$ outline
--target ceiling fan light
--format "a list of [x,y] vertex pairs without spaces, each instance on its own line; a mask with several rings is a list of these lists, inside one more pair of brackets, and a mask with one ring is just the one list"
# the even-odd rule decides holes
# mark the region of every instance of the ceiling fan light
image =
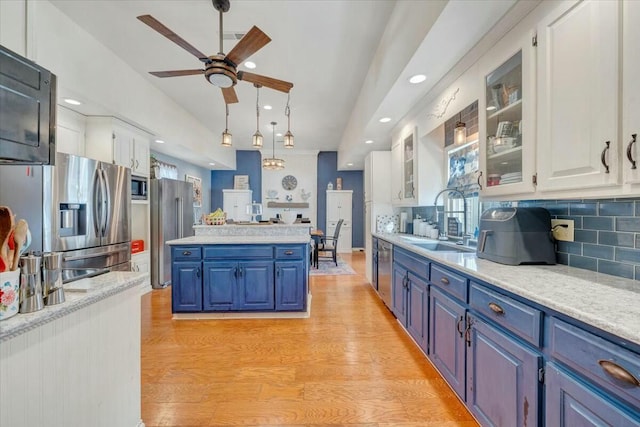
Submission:
[[225,147],[231,147],[232,145],[232,134],[228,132],[228,131],[226,128],[225,130],[222,134],[222,140],[221,145]]
[[284,148],[294,148],[294,135],[289,131],[287,131],[284,136]]
[[207,76],[210,83],[217,87],[223,88],[227,88],[232,87],[234,83],[232,79],[228,75],[222,74],[212,73]]
[[263,135],[258,131],[256,131],[252,138],[252,146],[255,148],[262,148],[263,144]]

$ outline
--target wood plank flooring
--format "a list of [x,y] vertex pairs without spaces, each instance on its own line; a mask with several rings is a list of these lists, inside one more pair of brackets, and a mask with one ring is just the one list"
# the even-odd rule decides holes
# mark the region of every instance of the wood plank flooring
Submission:
[[478,425],[367,283],[364,274],[364,253],[341,255],[359,274],[346,276],[312,276],[310,285],[312,296],[311,317],[306,319],[198,320],[171,320],[170,289],[156,290],[144,296],[142,302],[142,417],[147,427],[166,426],[222,426],[317,427],[339,426],[364,427],[469,427]]

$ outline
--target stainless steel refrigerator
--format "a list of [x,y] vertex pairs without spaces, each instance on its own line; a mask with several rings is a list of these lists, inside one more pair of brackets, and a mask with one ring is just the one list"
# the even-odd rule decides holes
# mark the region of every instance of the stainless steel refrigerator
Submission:
[[9,206],[17,218],[23,218],[28,221],[33,241],[27,251],[40,252],[63,252],[63,281],[67,282],[115,270],[130,271],[131,245],[131,176],[128,168],[87,158],[57,152],[55,166],[0,165],[0,205]]
[[162,178],[150,180],[151,239],[151,282],[153,288],[163,288],[171,284],[171,258],[170,247],[164,242],[180,238],[194,235],[193,224],[194,219],[193,212],[193,185],[188,182]]

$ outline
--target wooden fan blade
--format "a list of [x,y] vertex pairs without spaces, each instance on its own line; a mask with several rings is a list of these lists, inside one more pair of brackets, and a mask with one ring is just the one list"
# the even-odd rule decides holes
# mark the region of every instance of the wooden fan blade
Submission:
[[226,88],[221,88],[224,99],[226,104],[230,104],[237,103],[238,101],[237,95],[233,86]]
[[253,26],[237,44],[233,48],[225,58],[237,66],[243,61],[256,52],[271,41],[269,37],[257,27]]
[[204,62],[208,60],[208,55],[201,52],[164,25],[150,15],[141,15],[136,18],[141,21],[153,29],[181,47]]
[[164,71],[148,72],[157,77],[165,78],[166,77],[170,77],[185,76],[203,74],[205,70],[199,69],[193,69],[189,70],[180,70],[168,71]]
[[289,92],[293,86],[292,83],[256,74],[244,71],[237,71],[237,78],[241,80],[256,84],[276,90],[286,93],[290,93]]

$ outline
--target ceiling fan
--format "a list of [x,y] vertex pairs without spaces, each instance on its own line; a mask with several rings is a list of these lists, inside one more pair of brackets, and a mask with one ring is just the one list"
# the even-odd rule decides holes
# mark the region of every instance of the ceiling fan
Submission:
[[215,86],[220,87],[226,104],[238,103],[238,99],[234,87],[239,79],[253,84],[257,87],[263,86],[286,93],[293,87],[292,83],[244,71],[237,71],[238,65],[271,41],[269,37],[257,27],[253,26],[233,48],[227,55],[223,51],[223,13],[228,11],[230,7],[229,0],[212,0],[213,6],[219,13],[219,53],[209,56],[201,52],[164,25],[150,15],[143,15],[136,17],[141,21],[182,48],[198,58],[204,65],[204,69],[195,69],[151,72],[149,73],[160,78],[204,74],[206,80]]

